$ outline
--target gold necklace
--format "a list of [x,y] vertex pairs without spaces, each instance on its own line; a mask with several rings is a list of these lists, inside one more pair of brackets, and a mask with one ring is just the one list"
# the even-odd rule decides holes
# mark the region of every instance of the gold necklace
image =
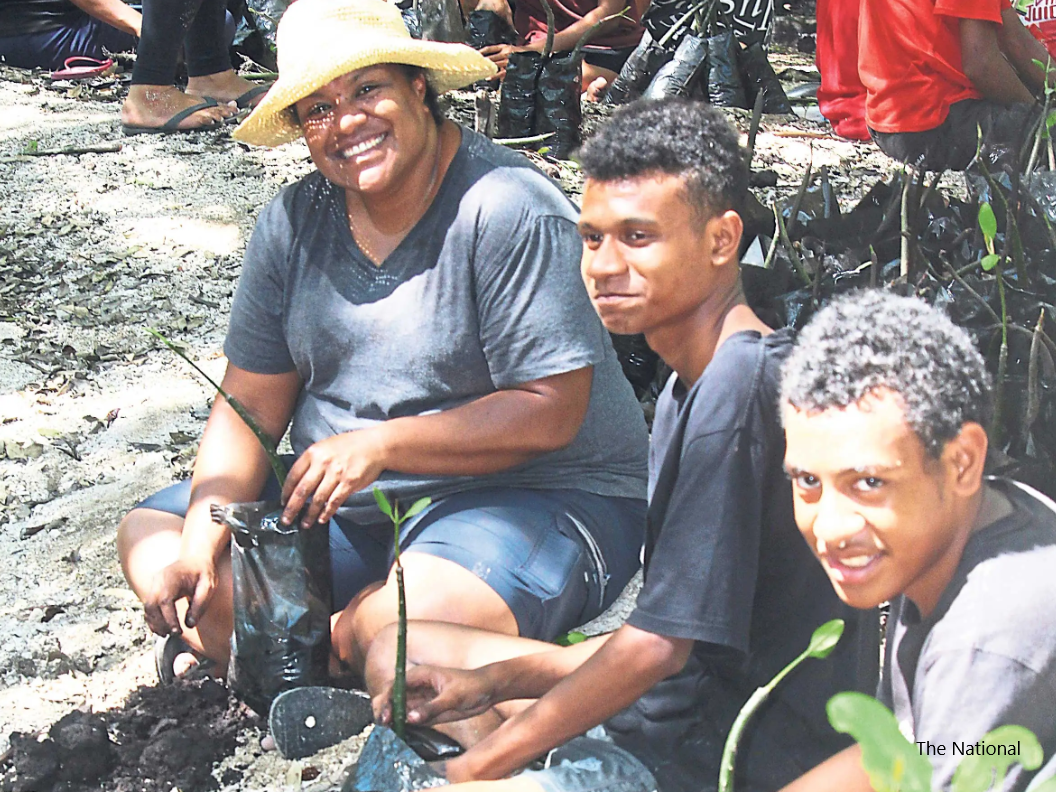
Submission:
[[[423,193],[412,219],[409,223],[389,236],[400,236],[412,228],[424,213],[432,196],[433,189],[436,185],[442,154],[443,141],[438,134],[437,151],[434,161],[429,184]],[[346,213],[351,231],[355,242],[368,259],[378,267],[384,262],[366,241],[365,236],[359,229],[351,213],[346,209]],[[367,219],[371,219],[365,203],[360,195],[359,199]]]

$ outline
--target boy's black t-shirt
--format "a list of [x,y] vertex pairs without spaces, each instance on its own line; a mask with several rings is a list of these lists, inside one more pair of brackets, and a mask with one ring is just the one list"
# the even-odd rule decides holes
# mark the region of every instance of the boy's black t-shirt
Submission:
[[859,678],[857,614],[842,604],[794,523],[790,483],[783,470],[785,443],[778,411],[780,368],[792,348],[793,334],[785,329],[764,337],[754,332],[740,332],[727,339],[689,392],[673,375],[657,403],[650,457],[650,500],[645,547],[643,587],[628,624],[653,633],[696,641],[686,669],[660,684],[605,725],[617,743],[639,757],[656,774],[661,792],[697,792],[716,788],[722,749],[731,724],[748,696],[805,649],[815,628],[834,617],[848,622],[838,650],[825,661],[808,660],[784,681],[750,725],[739,750],[737,772],[739,790],[776,790],[849,743],[826,722],[825,703],[834,693],[849,689],[871,689],[877,663],[871,649],[863,651],[864,679]]
[[1018,725],[1031,729],[1041,744],[1045,763],[1035,772],[1027,771],[1016,761],[999,792],[1022,792],[1033,781],[1056,776],[1056,518],[1056,506],[1039,494],[1009,481],[996,480],[991,483],[1011,501],[1014,512],[975,533],[969,540],[953,577],[932,613],[923,620],[915,605],[902,596],[892,607],[885,665],[877,698],[892,709],[906,739],[931,743],[931,750],[925,747],[933,766],[932,789],[948,789],[956,768],[979,738],[997,726]]

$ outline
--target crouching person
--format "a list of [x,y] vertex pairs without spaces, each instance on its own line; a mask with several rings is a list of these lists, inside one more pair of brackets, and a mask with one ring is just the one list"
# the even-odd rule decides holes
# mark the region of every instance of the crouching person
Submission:
[[[794,525],[790,485],[783,471],[784,440],[777,411],[780,367],[792,347],[792,334],[767,327],[747,305],[740,281],[738,254],[748,173],[736,132],[720,112],[696,103],[673,99],[638,103],[620,111],[580,152],[586,181],[579,227],[583,242],[582,275],[596,310],[610,332],[641,333],[675,372],[658,400],[650,460],[650,500],[644,551],[644,584],[628,623],[610,635],[566,648],[442,625],[411,623],[407,658],[420,666],[409,669],[410,721],[445,725],[470,751],[445,765],[449,781],[501,779],[570,740],[554,754],[546,771],[530,770],[500,784],[529,789],[708,790],[716,787],[724,739],[739,709],[753,691],[806,647],[813,630],[826,620],[847,615]],[[824,704],[833,693],[855,686],[854,620],[837,655],[799,668],[749,731],[738,766],[742,790],[775,790],[843,746],[825,720]],[[386,720],[393,653],[379,639],[368,660],[368,678],[381,719]],[[577,737],[604,722],[604,739]]]
[[[992,414],[989,376],[968,335],[939,312],[916,300],[871,290],[837,302],[820,312],[803,332],[784,369],[782,411],[787,437],[786,467],[792,479],[797,523],[844,603],[863,609],[893,600],[879,694],[910,741],[935,745],[933,789],[948,789],[960,756],[953,746],[971,745],[997,726],[1016,723],[1034,731],[1048,760],[1036,774],[1015,765],[1000,790],[1012,792],[1056,773],[1056,575],[1056,504],[1018,482],[983,477],[988,425]],[[787,788],[785,792],[850,792],[871,790],[855,746],[824,763]]]

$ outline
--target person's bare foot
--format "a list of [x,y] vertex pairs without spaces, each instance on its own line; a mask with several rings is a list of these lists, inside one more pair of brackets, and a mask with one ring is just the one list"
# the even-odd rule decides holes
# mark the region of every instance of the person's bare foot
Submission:
[[603,98],[609,82],[605,77],[598,77],[589,83],[584,92],[584,96],[587,101],[598,102]]
[[[137,127],[161,127],[178,113],[201,102],[200,97],[187,95],[174,86],[148,85],[131,85],[120,114],[122,124]],[[177,128],[187,130],[202,127],[209,127],[238,111],[233,105],[222,104],[195,112],[179,123]]]
[[[238,76],[233,69],[218,73],[195,77],[189,77],[186,91],[188,95],[200,98],[205,97],[210,97],[222,102],[234,102],[248,92],[256,88],[257,84],[246,80]],[[263,96],[263,92],[252,100],[251,105],[255,105]]]

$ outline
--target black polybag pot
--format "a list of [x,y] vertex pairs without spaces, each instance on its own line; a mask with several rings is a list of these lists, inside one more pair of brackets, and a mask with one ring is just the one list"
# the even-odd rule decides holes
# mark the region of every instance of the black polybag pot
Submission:
[[708,47],[708,94],[710,102],[717,106],[751,109],[737,67],[736,49],[740,46],[735,41],[733,31],[726,30],[707,39]]
[[706,67],[708,52],[707,40],[691,34],[685,35],[675,51],[673,58],[659,69],[644,93],[645,98],[655,99],[671,96],[688,96],[702,73]]
[[543,63],[538,80],[536,98],[536,130],[538,134],[555,133],[542,144],[549,148],[549,155],[565,160],[581,143],[581,58],[578,53],[566,52],[552,56]]
[[501,17],[492,11],[482,10],[476,10],[469,13],[466,28],[466,43],[471,47],[478,50],[486,46],[502,44],[512,44],[514,39],[514,32]]
[[498,133],[501,138],[516,138],[529,136],[535,133],[535,96],[542,58],[541,53],[529,52],[511,52],[507,65],[506,74],[501,88],[498,112]]
[[328,524],[302,529],[296,525],[285,526],[280,522],[281,508],[277,502],[253,502],[213,508],[213,519],[232,530],[231,552],[234,607],[234,620],[228,678],[232,691],[257,712],[266,717],[273,699],[281,692],[297,687],[327,684],[330,649],[331,580]]
[[604,100],[606,104],[621,105],[637,99],[647,87],[650,81],[660,68],[673,57],[673,52],[658,45],[646,30],[635,49],[628,58],[617,77],[608,88]]
[[763,93],[763,112],[770,114],[791,114],[793,110],[781,84],[768,60],[766,53],[760,43],[754,43],[745,48],[736,47],[736,51],[744,79],[749,105],[753,107],[759,93]]

